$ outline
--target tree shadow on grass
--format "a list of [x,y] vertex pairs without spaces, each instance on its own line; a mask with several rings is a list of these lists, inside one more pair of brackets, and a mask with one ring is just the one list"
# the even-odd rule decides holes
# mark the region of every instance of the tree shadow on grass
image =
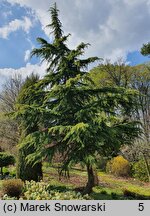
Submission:
[[97,192],[92,192],[90,195],[91,199],[96,200],[124,200],[125,199],[123,195],[119,195],[115,193],[111,192],[113,193],[109,194],[104,192],[95,193]]
[[128,194],[118,194],[114,192],[108,193],[104,190],[105,191],[97,192],[92,192],[90,195],[91,198],[95,200],[149,200],[150,197],[148,196],[141,195],[137,193],[134,193],[129,191]]

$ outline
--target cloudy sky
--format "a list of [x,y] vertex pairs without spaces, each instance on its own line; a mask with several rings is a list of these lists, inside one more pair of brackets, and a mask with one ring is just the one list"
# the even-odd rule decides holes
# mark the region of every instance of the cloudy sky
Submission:
[[50,30],[44,27],[50,23],[50,17],[48,9],[55,1],[60,11],[60,18],[63,24],[64,34],[71,33],[69,41],[70,48],[74,48],[79,42],[86,42],[92,44],[86,52],[86,56],[95,56],[112,59],[114,62],[117,58],[122,57],[132,65],[135,65],[149,60],[148,58],[140,55],[139,51],[142,44],[150,41],[150,0],[70,0],[19,0],[0,0],[0,89],[7,77],[15,73],[21,73],[24,77],[32,72],[43,74],[46,67],[45,64],[40,65],[40,60],[35,58],[30,59],[30,51],[35,47],[37,47],[36,38],[39,37],[43,37],[48,40],[50,39]]

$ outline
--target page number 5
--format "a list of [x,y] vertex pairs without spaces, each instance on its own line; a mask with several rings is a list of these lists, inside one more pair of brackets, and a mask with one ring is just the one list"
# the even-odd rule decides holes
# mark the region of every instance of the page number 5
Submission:
[[138,210],[140,211],[143,211],[144,209],[144,203],[139,203],[139,204],[138,208],[139,206]]

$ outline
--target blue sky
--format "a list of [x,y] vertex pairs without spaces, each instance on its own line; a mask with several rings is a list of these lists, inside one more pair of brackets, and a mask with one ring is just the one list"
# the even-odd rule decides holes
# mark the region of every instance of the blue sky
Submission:
[[[121,0],[114,4],[115,1],[111,0],[101,1],[103,0],[85,0],[84,4],[79,0],[64,0],[66,1],[56,0],[58,8],[60,9],[60,17],[66,34],[71,33],[72,35],[68,45],[72,48],[81,42],[88,42],[92,45],[87,51],[86,56],[97,56],[112,59],[114,62],[117,58],[122,57],[132,65],[134,65],[149,61],[149,57],[143,57],[139,51],[142,44],[148,42],[150,39],[150,29],[147,21],[150,20],[150,0]],[[43,37],[48,40],[49,36],[49,31],[44,27],[51,21],[48,13],[48,9],[55,1],[46,0],[42,2],[35,0],[0,0],[0,87],[6,79],[14,73],[23,73],[23,77],[34,71],[35,72],[43,74],[45,69],[45,64],[41,65],[39,63],[39,59],[34,58],[30,59],[29,56],[30,52],[33,48],[38,46],[36,40],[37,37]],[[123,13],[119,13],[121,9]]]
[[127,62],[130,62],[130,65],[134,65],[132,66],[139,64],[149,61],[150,61],[149,57],[146,56],[146,57],[142,55],[141,54],[139,51],[132,51],[134,52],[129,52],[127,55]]
[[[34,19],[34,14],[32,14],[32,12],[30,8],[28,8],[22,7],[17,4],[18,5],[12,5],[6,1],[5,2],[4,0],[2,5],[1,3],[0,10],[3,11],[0,15],[0,28],[3,28],[11,23],[16,20],[24,21],[25,17],[30,19],[31,23],[32,23],[28,30],[25,30],[21,27],[17,27],[19,28],[15,31],[10,31],[7,36],[1,35],[0,40],[0,46],[1,50],[0,55],[0,68],[12,68],[17,69],[21,67],[25,67],[28,61],[32,64],[35,64],[39,62],[39,60],[35,58],[30,59],[26,58],[25,60],[25,56],[27,51],[31,51],[33,47],[37,46],[36,39],[38,37],[45,37],[45,33],[42,30],[41,25],[39,21]],[[23,21],[22,24],[23,26]]]

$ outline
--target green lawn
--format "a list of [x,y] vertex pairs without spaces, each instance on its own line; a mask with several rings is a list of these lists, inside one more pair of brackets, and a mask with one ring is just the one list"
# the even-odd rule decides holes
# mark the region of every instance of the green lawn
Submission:
[[[107,174],[103,172],[98,172],[99,180],[99,186],[93,188],[93,191],[91,195],[90,194],[91,199],[101,200],[120,199],[136,199],[132,197],[124,197],[123,192],[125,190],[129,191],[132,193],[137,193],[140,197],[145,196],[149,199],[150,197],[150,184],[139,181],[132,178],[119,178],[112,175]],[[43,172],[44,170],[44,180],[54,186],[57,187],[61,186],[69,190],[72,189],[77,189],[81,187],[81,188],[85,186],[87,178],[87,174],[85,170],[76,169],[72,169],[70,172],[70,179],[67,179],[63,177],[60,181],[58,177],[57,169],[52,167],[44,167]]]
[[[119,178],[99,171],[98,173],[99,179],[99,186],[93,187],[93,191],[90,195],[90,199],[99,200],[110,200],[115,199],[113,200],[120,199],[118,200],[127,199],[150,199],[150,184],[139,181],[132,178]],[[75,168],[70,170],[70,178],[68,179],[63,176],[60,180],[58,174],[58,169],[55,167],[50,166],[48,163],[44,163],[43,170],[43,172],[44,176],[43,181],[50,185],[51,189],[55,189],[61,192],[68,191],[76,190],[77,191],[81,191],[86,184],[87,178],[87,172],[79,167],[75,167]],[[2,180],[0,180],[0,196],[2,193]],[[125,190],[128,196],[124,196],[123,191]]]
[[[93,189],[93,193],[92,195],[93,199],[128,199],[123,196],[123,192],[124,190],[129,191],[132,193],[136,193],[140,196],[139,197],[145,196],[148,198],[150,198],[150,184],[138,181],[134,179],[130,178],[118,178],[111,175],[109,175],[103,172],[100,172],[98,173],[100,182],[100,186],[94,187]],[[108,194],[105,194],[106,193]],[[130,198],[131,200],[131,197]]]

